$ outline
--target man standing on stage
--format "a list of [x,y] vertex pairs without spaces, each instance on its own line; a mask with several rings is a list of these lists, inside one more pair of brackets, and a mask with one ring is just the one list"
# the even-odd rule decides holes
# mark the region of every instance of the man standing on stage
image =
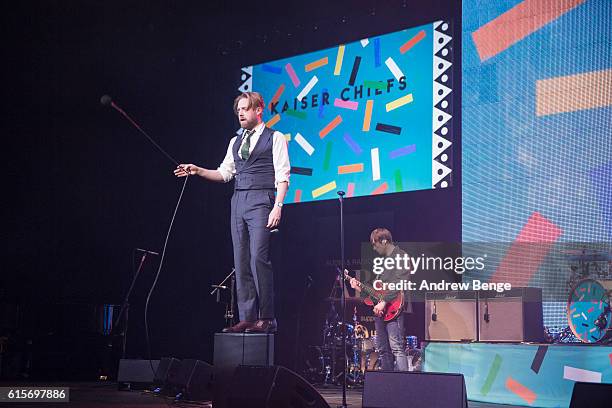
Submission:
[[[379,349],[383,370],[394,370],[394,357],[396,366],[399,371],[411,371],[411,365],[406,353],[406,341],[404,321],[404,313],[399,313],[398,317],[386,323],[383,318],[386,304],[401,294],[401,291],[392,291],[385,294],[382,301],[374,305],[373,311],[375,316],[376,342]],[[377,228],[371,232],[370,240],[373,250],[381,256],[385,257],[394,258],[398,255],[403,258],[406,253],[393,243],[391,232],[384,228]],[[404,280],[408,281],[410,277],[410,270],[401,269],[396,266],[391,269],[386,269],[375,278],[385,283],[398,283]],[[409,296],[405,296],[404,312],[411,313],[412,309]],[[361,291],[356,278],[351,278],[350,283],[351,287],[357,291]]]
[[269,251],[271,231],[279,225],[283,203],[288,189],[290,166],[286,139],[283,134],[266,127],[262,120],[262,116],[265,106],[262,96],[256,92],[244,92],[234,100],[234,111],[238,117],[243,132],[240,136],[231,138],[224,160],[216,170],[205,169],[192,164],[182,164],[173,171],[176,176],[197,175],[210,181],[225,182],[235,179],[235,189],[231,201],[231,228],[236,276],[237,296],[240,322],[222,331],[231,333],[246,332],[275,332],[277,327],[274,310],[273,273]]

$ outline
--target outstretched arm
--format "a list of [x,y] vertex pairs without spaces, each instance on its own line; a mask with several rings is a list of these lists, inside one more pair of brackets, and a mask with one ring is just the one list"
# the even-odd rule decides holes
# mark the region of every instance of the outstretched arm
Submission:
[[178,177],[184,177],[188,175],[192,176],[195,175],[199,176],[207,180],[217,182],[225,182],[224,178],[219,170],[213,170],[207,169],[197,166],[193,164],[181,164],[174,170],[174,174]]

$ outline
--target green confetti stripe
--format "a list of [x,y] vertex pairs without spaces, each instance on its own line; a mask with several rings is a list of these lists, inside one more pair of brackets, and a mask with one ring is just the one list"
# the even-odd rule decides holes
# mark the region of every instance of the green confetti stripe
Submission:
[[323,165],[323,169],[326,171],[329,170],[330,161],[331,157],[332,147],[332,143],[330,142],[328,142],[326,148]]
[[299,119],[305,120],[307,117],[307,113],[305,112],[300,112],[293,110],[288,110],[284,113],[287,115],[292,116]]
[[367,88],[380,89],[384,90],[387,88],[387,84],[383,82],[379,81],[370,81],[366,80],[365,82],[364,80],[364,86]]
[[396,191],[396,192],[400,192],[404,191],[403,187],[401,171],[399,169],[394,172],[395,185]]
[[500,355],[496,354],[492,364],[489,370],[486,380],[481,389],[481,395],[486,396],[490,390],[499,372],[502,363],[502,359]]

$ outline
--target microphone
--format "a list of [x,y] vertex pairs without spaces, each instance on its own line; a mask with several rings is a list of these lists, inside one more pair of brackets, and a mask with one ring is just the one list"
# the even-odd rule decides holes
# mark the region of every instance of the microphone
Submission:
[[108,95],[103,95],[100,99],[100,103],[104,106],[108,106],[112,104],[112,98]]
[[485,306],[484,321],[488,323],[489,323],[490,319],[489,310],[488,299],[485,299]]
[[436,305],[436,301],[434,299],[433,312],[431,316],[431,320],[433,321],[437,321]]
[[141,252],[153,255],[157,255],[158,257],[159,253],[151,251],[144,249],[139,248],[135,248],[135,250]]

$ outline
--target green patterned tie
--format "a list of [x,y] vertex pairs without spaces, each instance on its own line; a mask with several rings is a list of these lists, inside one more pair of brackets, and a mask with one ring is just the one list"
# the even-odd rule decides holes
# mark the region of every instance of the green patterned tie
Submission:
[[249,153],[250,147],[250,139],[254,132],[255,131],[249,130],[247,130],[245,134],[246,138],[246,140],[241,149],[241,156],[245,161],[249,158],[250,152]]

